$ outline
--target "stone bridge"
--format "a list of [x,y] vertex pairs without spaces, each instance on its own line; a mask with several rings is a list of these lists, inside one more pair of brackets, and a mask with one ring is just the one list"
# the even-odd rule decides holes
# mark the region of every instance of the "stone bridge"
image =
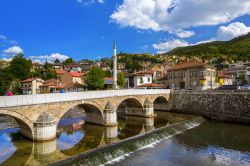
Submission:
[[56,136],[56,131],[58,123],[65,113],[75,107],[82,109],[85,111],[87,118],[87,122],[105,126],[117,126],[117,110],[123,110],[125,114],[133,116],[141,116],[150,118],[154,116],[154,109],[167,108],[170,91],[165,89],[162,90],[158,89],[153,90],[137,89],[130,89],[128,90],[119,90],[97,91],[92,91],[57,94],[44,94],[32,95],[10,96],[11,97],[4,96],[0,97],[0,115],[7,115],[16,119],[24,136],[36,141],[42,141],[54,139]]

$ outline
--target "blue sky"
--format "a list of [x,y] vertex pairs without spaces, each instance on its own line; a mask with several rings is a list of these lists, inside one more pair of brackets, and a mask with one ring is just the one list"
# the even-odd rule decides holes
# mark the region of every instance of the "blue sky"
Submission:
[[118,51],[134,53],[139,53],[146,52],[154,54],[168,51],[178,46],[183,46],[216,40],[228,40],[234,37],[250,32],[250,2],[247,0],[226,0],[210,0],[203,0],[202,2],[195,0],[27,0],[23,1],[19,0],[0,0],[0,58],[8,60],[17,52],[24,52],[25,56],[35,61],[44,62],[44,60],[52,61],[56,58],[63,60],[68,57],[78,60],[85,59],[97,59],[100,57],[111,57],[113,42],[116,41]]

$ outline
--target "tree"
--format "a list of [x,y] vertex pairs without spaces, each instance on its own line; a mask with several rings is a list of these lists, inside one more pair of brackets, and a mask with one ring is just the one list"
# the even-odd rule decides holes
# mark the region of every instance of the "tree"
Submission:
[[111,71],[110,70],[106,70],[105,73],[105,77],[111,77],[112,75]]
[[71,58],[66,59],[63,63],[66,67],[67,66],[72,63],[73,63],[73,59]]
[[32,62],[31,60],[27,60],[27,59],[23,57],[23,54],[19,54],[15,56],[10,63],[10,67],[9,65],[11,75],[13,76],[13,79],[17,79],[22,80],[27,79],[29,77],[30,71],[32,67]]
[[124,88],[124,86],[126,82],[125,77],[124,79],[124,75],[121,71],[119,74],[118,72],[117,84],[122,88]]
[[60,60],[59,59],[55,59],[54,63],[56,64],[60,64]]
[[98,90],[103,89],[104,85],[104,81],[105,73],[101,68],[97,67],[92,67],[88,74],[87,75],[86,79],[85,77],[85,82],[88,89],[93,90]]

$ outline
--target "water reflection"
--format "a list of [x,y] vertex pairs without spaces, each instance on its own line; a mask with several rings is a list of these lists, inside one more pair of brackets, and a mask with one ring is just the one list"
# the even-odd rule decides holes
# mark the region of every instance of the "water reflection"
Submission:
[[169,122],[167,118],[161,118],[166,116],[162,116],[155,118],[147,118],[127,116],[120,115],[118,119],[118,126],[112,127],[107,127],[89,124],[85,122],[87,116],[68,116],[63,118],[59,123],[57,130],[57,139],[49,141],[37,143],[33,143],[28,140],[19,134],[20,130],[17,128],[7,129],[0,131],[0,165],[44,165],[60,160],[65,159],[70,157],[107,144],[113,143],[132,136],[146,132],[152,131],[154,129],[168,124]]

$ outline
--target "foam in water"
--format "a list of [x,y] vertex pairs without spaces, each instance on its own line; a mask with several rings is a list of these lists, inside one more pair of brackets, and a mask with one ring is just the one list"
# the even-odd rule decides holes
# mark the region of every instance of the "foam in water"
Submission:
[[167,139],[175,135],[182,133],[184,131],[198,126],[200,123],[193,121],[188,121],[183,124],[182,125],[186,128],[184,129],[181,128],[179,131],[178,127],[176,128],[172,128],[172,129],[174,132],[175,133],[170,135],[170,133],[166,132],[165,133],[166,136],[160,139],[155,138],[157,139],[152,138],[153,142],[149,144],[145,145],[141,144],[143,143],[140,144],[144,146],[142,146],[139,148],[135,150],[120,156],[113,159],[108,162],[104,163],[106,164],[100,164],[102,165],[113,164],[125,159],[125,157],[130,156],[130,154],[134,153],[136,151],[148,148],[155,148],[155,145],[166,139]]

